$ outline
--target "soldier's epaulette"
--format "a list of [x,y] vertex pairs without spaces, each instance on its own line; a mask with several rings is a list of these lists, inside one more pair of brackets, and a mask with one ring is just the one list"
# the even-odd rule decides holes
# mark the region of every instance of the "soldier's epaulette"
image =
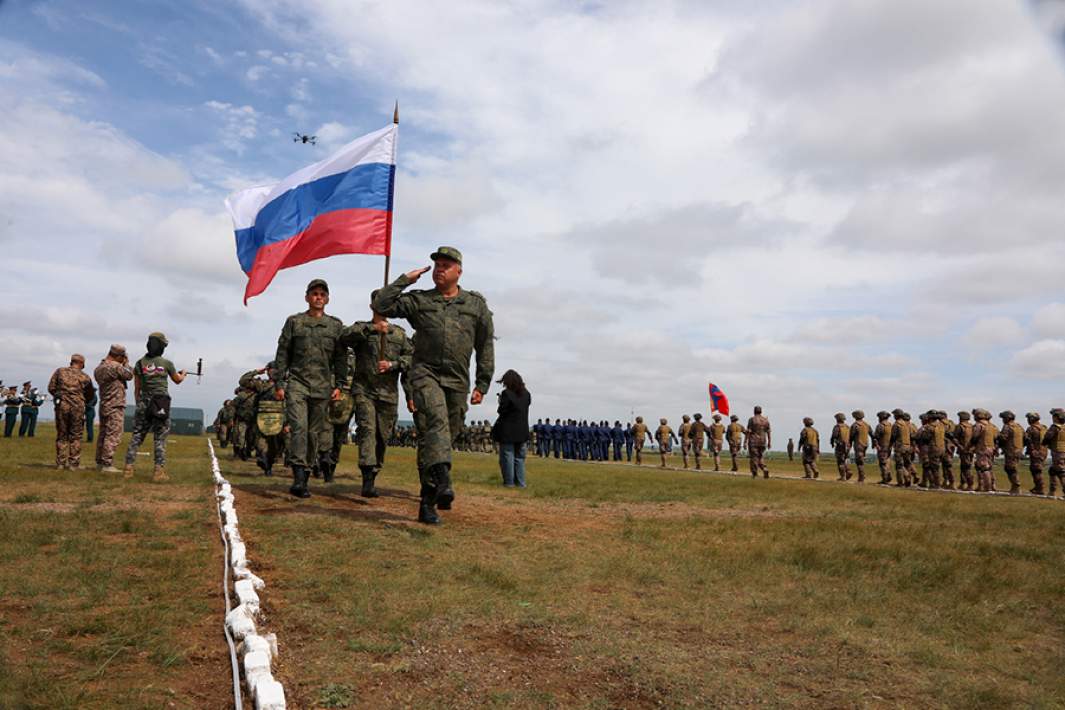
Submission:
[[468,295],[474,297],[481,300],[481,301],[486,302],[485,297],[480,293],[476,291],[472,290],[463,290]]
[[331,321],[335,321],[342,326],[344,325],[342,320],[339,318],[335,316],[327,314],[324,314],[326,318],[333,320]]

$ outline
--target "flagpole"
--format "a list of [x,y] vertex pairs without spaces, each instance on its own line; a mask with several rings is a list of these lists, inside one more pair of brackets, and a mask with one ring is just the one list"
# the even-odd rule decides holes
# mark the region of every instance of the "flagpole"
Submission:
[[[389,278],[391,251],[391,228],[389,234],[389,248],[385,255],[384,270],[383,287],[387,287],[389,283]],[[379,355],[382,359],[385,356],[386,332],[380,333],[379,348]],[[399,121],[398,110],[398,99],[395,103],[393,119],[394,125],[398,126]],[[395,144],[393,139],[393,170],[395,170]],[[393,181],[392,188],[394,192],[394,183],[395,177],[393,173],[392,181]],[[391,209],[394,214],[394,205],[390,205]]]

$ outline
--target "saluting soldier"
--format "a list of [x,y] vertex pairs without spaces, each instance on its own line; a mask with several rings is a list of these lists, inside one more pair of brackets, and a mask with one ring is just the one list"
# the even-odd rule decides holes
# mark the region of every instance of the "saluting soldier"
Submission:
[[1065,495],[1065,409],[1056,408],[1051,410],[1052,424],[1045,433],[1042,442],[1049,450],[1051,455],[1050,475],[1049,496],[1055,497],[1059,484]]
[[341,320],[325,313],[325,308],[329,301],[329,286],[323,279],[314,279],[308,284],[305,295],[308,310],[287,317],[281,332],[274,361],[278,374],[276,398],[285,403],[285,417],[289,432],[288,461],[293,473],[292,495],[303,498],[310,497],[308,483],[312,467],[317,463],[320,470],[328,470],[331,462],[332,430],[327,424],[328,402],[340,398],[339,384],[345,380],[347,369],[347,351],[338,341],[345,330]]
[[813,426],[815,420],[806,416],[803,420],[804,427],[800,433],[798,442],[804,470],[804,479],[819,479],[819,471],[817,467],[817,461],[819,454],[819,434]]
[[739,423],[739,419],[737,415],[730,415],[730,423],[728,427],[726,436],[729,446],[731,461],[731,472],[738,472],[738,456],[741,450],[744,436],[747,434],[747,430]]
[[857,482],[861,484],[865,482],[864,466],[866,455],[872,432],[871,428],[864,418],[864,411],[856,410],[851,413],[854,419],[850,429],[850,439],[854,457],[854,461],[858,476]]
[[1029,492],[1035,495],[1045,495],[1043,471],[1047,454],[1047,449],[1042,442],[1048,428],[1040,423],[1040,415],[1036,412],[1030,412],[1026,416],[1029,425],[1025,432],[1025,439],[1026,451],[1029,461],[1029,466],[1033,481],[1033,487]]
[[[277,396],[277,376],[274,362],[270,362],[265,367],[244,373],[239,380],[240,386],[250,393],[247,401],[251,416],[248,454],[255,453],[257,463],[266,476],[273,476],[273,465],[283,451],[283,418],[284,406]],[[266,379],[259,378],[263,373],[267,375]]]
[[[412,363],[413,347],[402,326],[390,323],[381,313],[373,312],[371,322],[355,322],[345,331],[344,341],[354,352],[355,371],[351,389],[358,429],[359,466],[362,478],[361,496],[376,497],[375,480],[383,465],[388,441],[391,437],[398,415],[398,382],[401,374],[409,371]],[[412,399],[404,373],[405,400]],[[371,293],[371,302],[378,292]]]
[[835,414],[836,423],[830,436],[830,444],[834,450],[838,472],[838,481],[845,481],[851,479],[851,474],[848,463],[850,452],[850,428],[845,421],[845,414],[841,412]]
[[764,478],[769,478],[769,471],[764,461],[764,456],[766,449],[771,447],[771,427],[768,419],[763,415],[761,406],[755,406],[753,410],[753,416],[749,418],[747,426],[747,441],[750,471],[753,477],[757,477],[759,471],[762,471]]
[[1006,410],[999,415],[1004,425],[998,439],[998,446],[1002,450],[1004,458],[1004,469],[1011,485],[1009,495],[1018,495],[1020,491],[1020,483],[1018,470],[1020,459],[1023,454],[1025,439],[1023,428],[1015,420],[1015,415],[1012,411]]
[[[405,318],[416,330],[409,381],[412,389],[415,421],[418,431],[418,465],[421,484],[419,521],[429,524],[440,523],[436,508],[450,510],[454,496],[451,475],[453,437],[461,430],[468,404],[479,405],[489,389],[494,369],[494,330],[492,314],[484,297],[478,292],[461,289],[458,283],[462,273],[462,253],[454,247],[441,247],[430,256],[435,265],[410,271],[379,291],[372,304],[374,312],[390,317]],[[435,288],[402,293],[431,268]],[[474,388],[470,395],[469,364],[474,352],[476,365]]]

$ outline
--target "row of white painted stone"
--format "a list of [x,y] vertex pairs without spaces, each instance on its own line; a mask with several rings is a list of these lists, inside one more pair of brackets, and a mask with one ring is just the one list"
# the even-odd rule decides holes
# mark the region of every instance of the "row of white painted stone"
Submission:
[[211,447],[213,476],[217,487],[217,497],[224,524],[223,530],[230,548],[230,567],[234,582],[234,590],[238,603],[226,616],[225,622],[234,639],[239,642],[238,654],[242,660],[245,684],[256,710],[285,710],[286,702],[283,686],[272,676],[271,661],[279,655],[275,634],[260,635],[254,621],[259,616],[260,602],[257,592],[265,587],[264,581],[249,570],[246,546],[241,539],[231,486],[221,474],[217,460]]

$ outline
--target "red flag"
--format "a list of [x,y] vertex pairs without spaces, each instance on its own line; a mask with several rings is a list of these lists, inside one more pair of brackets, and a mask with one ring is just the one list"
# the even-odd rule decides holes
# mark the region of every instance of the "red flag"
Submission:
[[709,394],[711,405],[711,411],[717,411],[724,415],[729,415],[729,402],[724,392],[713,383],[709,383]]

